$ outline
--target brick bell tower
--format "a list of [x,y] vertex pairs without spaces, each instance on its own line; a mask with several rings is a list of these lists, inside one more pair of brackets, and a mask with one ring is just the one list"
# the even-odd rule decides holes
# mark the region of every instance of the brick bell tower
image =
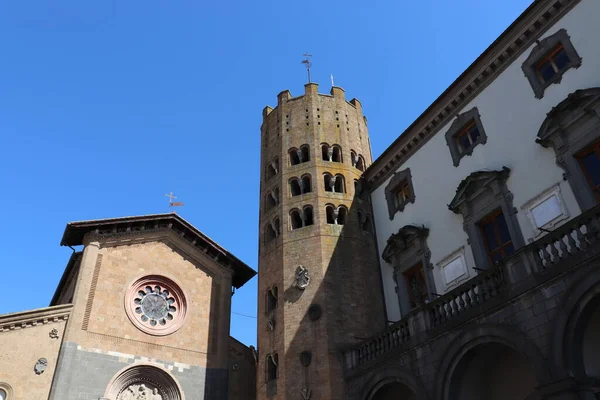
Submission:
[[359,100],[346,101],[343,88],[333,87],[330,95],[318,94],[318,84],[308,83],[303,96],[293,98],[288,90],[279,93],[277,107],[264,109],[261,130],[261,169],[259,266],[257,399],[344,399],[344,391],[342,349],[381,330],[385,325],[377,254],[368,196],[361,197],[359,180],[363,171],[372,161],[367,126]]

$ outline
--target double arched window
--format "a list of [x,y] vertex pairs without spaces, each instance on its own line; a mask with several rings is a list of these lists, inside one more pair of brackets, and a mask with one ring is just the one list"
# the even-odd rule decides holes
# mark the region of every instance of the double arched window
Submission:
[[346,193],[345,179],[343,175],[339,174],[334,176],[329,173],[324,173],[323,175],[325,191],[329,192],[340,193]]
[[280,200],[279,193],[279,188],[274,188],[274,189],[268,192],[265,199],[265,211],[269,211],[278,205],[279,205]]
[[290,211],[289,218],[290,216],[290,224],[291,230],[295,230],[307,226],[314,224],[313,211],[312,206],[306,206],[301,210],[296,208]]
[[351,153],[351,158],[352,166],[360,170],[360,171],[364,171],[366,168],[364,157],[361,155],[352,150]]
[[343,205],[336,207],[334,205],[328,204],[326,207],[326,215],[328,224],[343,225],[346,223],[348,214],[348,209]]
[[290,193],[291,197],[301,195],[307,193],[312,192],[312,182],[310,174],[306,174],[299,178],[295,177],[290,179],[289,183],[290,187]]
[[278,157],[275,157],[274,159],[269,162],[266,166],[265,176],[265,180],[268,180],[277,175],[279,171],[279,161]]
[[323,161],[335,162],[342,163],[342,154],[341,149],[339,145],[333,145],[331,146],[326,143],[321,144],[322,156]]
[[265,242],[268,242],[278,237],[280,233],[280,221],[278,217],[275,217],[274,219],[269,222],[265,228]]
[[310,161],[310,151],[309,146],[306,144],[300,147],[299,149],[295,148],[290,149],[288,153],[289,153],[289,161],[291,166],[295,165]]

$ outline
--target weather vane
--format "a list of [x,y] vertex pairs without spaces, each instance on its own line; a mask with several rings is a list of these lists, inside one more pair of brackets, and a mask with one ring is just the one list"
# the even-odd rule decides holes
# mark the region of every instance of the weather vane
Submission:
[[308,82],[311,83],[310,69],[312,65],[311,60],[310,62],[310,57],[312,57],[312,55],[308,53],[304,53],[303,56],[306,57],[305,59],[300,62],[303,64],[305,64],[307,70],[308,78]]
[[171,191],[169,194],[165,194],[166,197],[169,197],[169,207],[170,211],[173,207],[185,206],[183,202],[175,202],[172,200],[177,199],[176,195],[175,197]]

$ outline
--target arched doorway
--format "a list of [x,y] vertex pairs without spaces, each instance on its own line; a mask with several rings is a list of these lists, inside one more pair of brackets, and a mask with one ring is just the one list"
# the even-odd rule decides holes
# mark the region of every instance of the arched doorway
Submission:
[[[572,334],[573,339],[571,349],[567,344],[567,351],[571,358],[572,369],[578,377],[587,377],[600,378],[600,295],[597,294],[586,302],[585,300],[580,303],[581,311],[573,314],[574,324]],[[568,334],[565,340],[568,340]]]
[[538,384],[532,366],[524,356],[514,349],[504,344],[495,342],[487,342],[472,348],[464,354],[453,369],[448,392],[448,400],[477,400],[481,399],[492,400],[523,400],[533,392]]
[[406,385],[402,383],[398,382],[390,382],[380,387],[370,398],[370,400],[396,400],[400,399],[405,400],[416,400],[416,396],[415,392]]
[[108,386],[104,397],[111,400],[178,400],[185,400],[181,387],[170,373],[158,367],[147,364],[138,364],[119,371],[111,381]]

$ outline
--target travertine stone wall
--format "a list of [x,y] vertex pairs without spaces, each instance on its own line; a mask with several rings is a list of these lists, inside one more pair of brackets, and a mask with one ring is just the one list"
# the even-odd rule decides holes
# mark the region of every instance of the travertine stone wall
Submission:
[[[4,315],[0,317],[0,387],[6,384],[13,390],[11,400],[47,399],[55,371],[66,322],[72,309],[68,306],[60,306]],[[43,372],[37,374],[34,367],[40,358],[44,358],[48,361]],[[56,335],[50,333],[56,328]]]
[[[302,389],[311,389],[313,398],[341,399],[344,395],[344,387],[338,353],[340,348],[357,342],[357,337],[369,336],[384,326],[374,235],[359,228],[358,211],[370,215],[370,203],[355,197],[354,182],[362,173],[351,164],[351,150],[361,155],[369,166],[371,159],[368,131],[359,100],[346,101],[342,88],[332,87],[331,95],[319,94],[317,84],[306,84],[304,96],[292,98],[289,91],[279,93],[277,108],[264,108],[261,132],[261,208],[260,217],[258,335],[259,361],[257,371],[257,398],[275,397],[279,399],[300,398]],[[313,207],[314,225],[292,230],[289,215],[292,209],[309,206]],[[328,204],[348,207],[349,213],[345,226],[327,224],[325,208]],[[312,180],[312,192],[291,197],[289,179],[310,173]],[[323,173],[343,174],[347,193],[332,193],[325,190]],[[321,143],[341,146],[343,163],[322,160]],[[288,151],[304,145],[310,146],[310,161],[294,165],[290,164]],[[278,379],[274,382],[266,383],[266,356],[272,353],[278,354]],[[298,265],[308,267],[311,282],[304,291],[294,287],[295,271]],[[278,290],[278,307],[272,314],[266,315],[266,290],[274,284]],[[273,240],[266,241],[265,227],[276,218],[280,219],[280,236]],[[275,188],[279,188],[280,204],[267,210],[264,197]],[[267,180],[265,172],[269,162],[277,157],[279,161],[279,174]],[[313,321],[307,317],[310,304],[319,304],[323,312],[320,319]],[[302,351],[311,351],[312,357],[309,367],[302,366],[299,356]],[[269,318],[274,318],[274,330],[268,330]]]

